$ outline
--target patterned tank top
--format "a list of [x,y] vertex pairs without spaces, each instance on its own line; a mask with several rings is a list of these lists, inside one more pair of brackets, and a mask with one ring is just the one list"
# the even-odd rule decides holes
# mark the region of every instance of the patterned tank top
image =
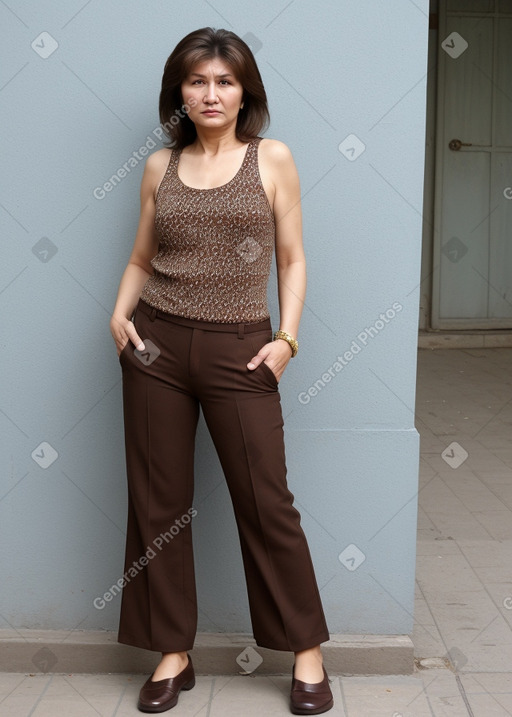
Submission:
[[267,302],[267,290],[275,239],[275,225],[273,213],[262,184],[258,166],[258,147],[262,137],[258,136],[248,143],[242,164],[235,176],[225,184],[215,188],[199,189],[187,186],[179,179],[177,169],[181,150],[173,150],[156,198],[155,228],[159,242],[158,254],[150,261],[154,271],[143,287],[140,298],[147,303],[163,311],[189,318],[215,322],[256,322],[269,317]]

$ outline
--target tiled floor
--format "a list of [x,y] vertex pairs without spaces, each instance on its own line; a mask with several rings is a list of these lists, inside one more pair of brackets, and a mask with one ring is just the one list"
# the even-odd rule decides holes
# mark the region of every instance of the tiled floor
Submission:
[[[418,660],[429,657],[432,661],[410,676],[346,677],[331,676],[336,707],[327,714],[353,717],[512,717],[512,349],[420,350],[419,356],[417,406],[417,427],[421,435],[421,458],[417,566],[417,596],[413,639]],[[136,698],[144,678],[139,675],[46,675],[4,674],[0,676],[0,717],[125,717],[137,715]],[[194,690],[181,694],[178,707],[169,714],[202,717],[257,717],[288,715],[289,677],[233,676],[199,677]]]
[[414,644],[417,657],[442,656],[450,660],[456,673],[458,690],[468,703],[467,710],[452,714],[469,715],[512,715],[512,349],[498,349],[419,351],[417,402],[417,427],[421,435],[421,453]]

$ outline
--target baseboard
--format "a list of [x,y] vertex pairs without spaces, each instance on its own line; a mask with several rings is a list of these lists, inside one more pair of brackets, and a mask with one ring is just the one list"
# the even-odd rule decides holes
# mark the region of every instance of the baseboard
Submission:
[[[116,632],[94,631],[33,630],[0,630],[0,672],[37,673],[110,673],[147,674],[153,671],[160,658],[160,654],[118,643]],[[414,669],[413,643],[408,635],[331,635],[331,639],[322,645],[325,665],[328,672],[341,675],[383,674],[411,674]],[[254,672],[258,674],[290,674],[293,661],[293,653],[276,651],[256,646],[252,636],[241,634],[218,634],[202,633],[197,635],[192,655],[196,674],[210,675],[238,673],[244,668],[250,673],[252,664],[259,663]],[[241,660],[240,654],[249,647]],[[262,658],[261,662],[252,649]]]
[[512,332],[508,331],[466,331],[468,332],[460,331],[455,332],[445,331],[420,331],[418,337],[418,348],[423,349],[443,349],[490,348],[508,348],[512,347]]

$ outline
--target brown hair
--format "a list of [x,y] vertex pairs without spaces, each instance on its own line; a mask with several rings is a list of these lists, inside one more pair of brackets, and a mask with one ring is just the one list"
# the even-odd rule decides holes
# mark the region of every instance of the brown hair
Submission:
[[196,64],[219,57],[226,61],[237,79],[243,86],[242,100],[244,105],[237,117],[236,132],[237,140],[248,142],[269,126],[270,119],[265,89],[253,54],[249,47],[241,38],[231,31],[206,27],[189,33],[176,46],[166,62],[163,74],[159,103],[159,111],[160,121],[172,147],[180,149],[192,143],[197,135],[194,123],[189,119],[181,92],[181,85]]

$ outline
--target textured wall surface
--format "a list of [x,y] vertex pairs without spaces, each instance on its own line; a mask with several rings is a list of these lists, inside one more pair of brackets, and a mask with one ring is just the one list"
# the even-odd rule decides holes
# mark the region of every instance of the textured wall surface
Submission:
[[[117,0],[104,3],[22,1],[0,5],[4,33],[1,90],[2,154],[6,179],[0,211],[3,249],[0,276],[3,363],[0,414],[2,462],[0,510],[2,592],[0,599],[0,627],[117,629],[119,596],[97,609],[92,602],[116,583],[123,570],[126,500],[120,366],[108,325],[119,282],[131,250],[138,219],[140,182],[146,153],[160,148],[157,107],[163,64],[177,42],[189,31],[207,25],[233,30],[252,45],[267,90],[272,122],[266,135],[286,142],[292,151],[300,174],[309,282],[300,335],[300,351],[281,380],[290,486],[303,517],[331,632],[398,634],[411,631],[414,585],[418,439],[413,420],[416,367],[428,21],[427,1],[286,3],[180,2]],[[202,422],[198,430],[194,531],[201,631],[251,631],[238,539],[227,490],[208,434]],[[268,287],[273,325],[279,322],[274,270]],[[129,170],[108,192],[103,185],[129,161]]]

